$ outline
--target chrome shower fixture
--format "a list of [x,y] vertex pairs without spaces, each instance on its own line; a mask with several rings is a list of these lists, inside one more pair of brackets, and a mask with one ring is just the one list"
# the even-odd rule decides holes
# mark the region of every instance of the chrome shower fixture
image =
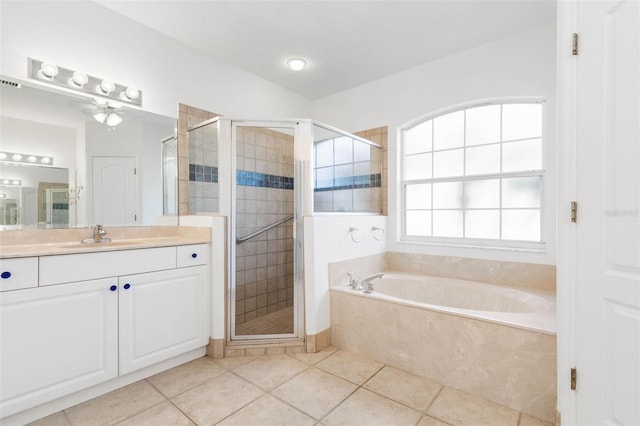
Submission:
[[91,95],[95,95],[125,103],[138,106],[142,106],[142,92],[138,89],[132,86],[126,86],[116,83],[111,80],[90,76],[79,70],[73,70],[61,67],[55,64],[34,59],[28,57],[29,74],[30,78],[67,89]]

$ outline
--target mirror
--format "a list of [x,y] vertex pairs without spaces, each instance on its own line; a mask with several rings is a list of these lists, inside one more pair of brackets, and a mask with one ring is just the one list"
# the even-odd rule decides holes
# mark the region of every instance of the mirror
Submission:
[[167,209],[163,196],[163,188],[167,188],[175,174],[163,153],[163,141],[175,137],[176,119],[124,106],[116,111],[123,120],[115,126],[110,127],[97,121],[100,108],[89,98],[27,83],[18,88],[0,84],[0,153],[19,153],[25,158],[33,156],[51,158],[48,165],[19,163],[0,158],[0,229],[84,227],[100,223],[106,226],[128,226],[161,224],[177,224],[175,210]]

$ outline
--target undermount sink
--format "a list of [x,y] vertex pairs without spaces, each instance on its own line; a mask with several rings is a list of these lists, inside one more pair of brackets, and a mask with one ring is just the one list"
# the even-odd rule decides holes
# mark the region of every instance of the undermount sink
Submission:
[[131,245],[140,244],[140,241],[135,241],[126,240],[122,241],[96,242],[86,242],[65,244],[60,247],[67,248],[92,248],[105,247],[126,246]]

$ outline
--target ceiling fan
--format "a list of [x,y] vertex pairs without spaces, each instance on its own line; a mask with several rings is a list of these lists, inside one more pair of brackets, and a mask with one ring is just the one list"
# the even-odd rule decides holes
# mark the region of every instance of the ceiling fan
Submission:
[[110,129],[114,128],[121,123],[123,119],[122,116],[125,112],[122,106],[122,104],[116,101],[102,99],[100,98],[96,98],[90,103],[88,108],[82,110],[83,113],[93,117],[98,122],[105,125]]

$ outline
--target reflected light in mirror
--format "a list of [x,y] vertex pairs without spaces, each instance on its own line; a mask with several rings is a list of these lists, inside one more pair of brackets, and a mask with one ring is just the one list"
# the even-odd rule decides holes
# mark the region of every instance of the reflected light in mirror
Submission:
[[15,163],[40,164],[49,165],[53,165],[53,158],[49,156],[42,156],[31,154],[18,153],[6,152],[0,152],[0,161]]

